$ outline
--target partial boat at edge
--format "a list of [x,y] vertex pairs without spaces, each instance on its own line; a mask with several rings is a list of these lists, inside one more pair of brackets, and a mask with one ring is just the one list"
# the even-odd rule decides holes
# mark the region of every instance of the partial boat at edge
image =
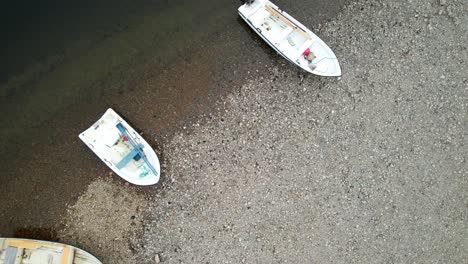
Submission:
[[38,240],[11,238],[0,238],[0,264],[81,264],[102,264],[102,262],[88,252],[72,246],[60,243],[50,242]]

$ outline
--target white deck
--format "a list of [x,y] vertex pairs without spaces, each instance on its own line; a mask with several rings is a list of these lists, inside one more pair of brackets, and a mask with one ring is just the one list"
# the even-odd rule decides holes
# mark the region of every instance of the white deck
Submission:
[[[318,75],[329,76],[341,76],[341,70],[337,58],[331,49],[317,36],[296,20],[280,9],[268,0],[255,0],[251,5],[244,4],[239,9],[239,13],[244,20],[268,43],[283,56],[290,61],[307,71]],[[308,48],[316,57],[310,61],[306,59],[303,53]]]

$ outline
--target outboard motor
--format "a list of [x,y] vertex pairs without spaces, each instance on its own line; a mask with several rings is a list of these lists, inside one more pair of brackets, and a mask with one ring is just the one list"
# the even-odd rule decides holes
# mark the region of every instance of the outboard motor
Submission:
[[252,4],[252,3],[256,1],[254,0],[247,0],[244,2],[248,5]]

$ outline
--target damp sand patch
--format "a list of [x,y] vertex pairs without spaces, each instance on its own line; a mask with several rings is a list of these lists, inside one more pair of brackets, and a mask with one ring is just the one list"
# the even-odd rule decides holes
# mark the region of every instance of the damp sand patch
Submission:
[[146,204],[143,195],[135,193],[132,187],[116,183],[109,179],[98,179],[90,184],[88,188],[78,199],[76,203],[68,207],[64,223],[64,227],[59,233],[59,237],[63,242],[78,246],[87,250],[98,257],[104,263],[132,263],[132,255],[133,255],[129,241],[129,237],[135,232],[141,224],[141,210]]

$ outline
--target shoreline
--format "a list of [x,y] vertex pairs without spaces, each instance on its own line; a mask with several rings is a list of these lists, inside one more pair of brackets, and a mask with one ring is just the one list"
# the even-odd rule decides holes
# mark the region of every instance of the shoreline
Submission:
[[[462,22],[468,19],[460,12],[461,0],[445,4],[416,0],[408,6],[402,1],[370,3],[363,1],[352,2],[331,21],[315,30],[334,50],[343,67],[343,78],[322,78],[302,73],[277,55],[246,27],[239,27],[232,33],[220,34],[219,40],[209,51],[191,53],[156,78],[146,78],[136,85],[129,101],[117,92],[99,104],[94,104],[78,119],[66,114],[52,126],[59,128],[66,120],[78,120],[86,129],[107,106],[127,105],[124,111],[114,106],[156,149],[161,159],[164,176],[157,188],[138,188],[127,184],[108,170],[77,138],[77,126],[67,128],[62,135],[54,135],[51,146],[34,145],[32,149],[43,149],[24,166],[19,159],[14,166],[35,173],[16,180],[3,195],[14,198],[8,207],[2,207],[3,212],[14,212],[17,205],[26,201],[50,203],[29,212],[27,207],[16,211],[9,223],[0,225],[1,233],[9,235],[19,231],[28,236],[27,226],[35,227],[38,233],[29,236],[50,237],[91,251],[108,263],[154,263],[155,256],[164,263],[197,262],[235,263],[242,262],[285,263],[315,262],[322,263],[431,261],[435,259],[456,263],[467,257],[461,246],[467,243],[463,229],[464,188],[467,183],[463,173],[466,135],[463,129],[463,89],[467,82],[462,73],[466,66]],[[54,177],[64,196],[53,193],[37,194],[53,189],[48,178]],[[14,193],[24,186],[34,195],[25,200]],[[160,109],[154,103],[160,100],[170,103]],[[245,55],[236,57],[246,46],[250,49]],[[154,94],[154,87],[166,87]],[[448,42],[447,51],[441,48]]]
[[[4,142],[13,140],[5,134],[18,135],[17,128],[27,123],[28,128],[23,137],[14,137],[17,141],[2,149],[1,166],[4,170],[0,190],[4,201],[10,201],[0,207],[1,214],[6,216],[7,221],[0,222],[0,235],[5,236],[19,235],[31,238],[54,237],[58,229],[56,225],[64,215],[67,204],[74,204],[94,179],[107,176],[108,170],[79,140],[77,135],[95,121],[108,107],[112,107],[125,117],[163,155],[164,145],[175,133],[217,111],[222,111],[223,106],[222,99],[233,90],[239,89],[243,80],[254,74],[257,65],[273,64],[271,58],[282,63],[270,50],[268,46],[263,45],[238,18],[237,13],[220,3],[210,6],[210,10],[222,9],[221,14],[210,18],[211,23],[222,21],[216,25],[221,28],[224,23],[234,24],[233,30],[225,31],[216,27],[205,33],[190,32],[190,36],[195,38],[189,44],[191,51],[177,50],[166,65],[162,65],[154,51],[141,50],[138,56],[117,67],[111,75],[102,76],[87,86],[78,82],[69,98],[65,90],[62,99],[58,98],[43,105],[44,100],[38,100],[43,109],[47,104],[66,103],[66,108],[57,107],[62,111],[38,123],[41,118],[34,118],[34,123],[28,124],[27,115],[43,115],[41,108],[35,108],[31,101],[23,106],[12,98],[7,99],[9,104],[14,104],[21,110],[14,115],[25,115],[20,125],[11,121],[2,138]],[[151,22],[157,18],[142,19],[148,22],[128,27],[129,33],[121,32],[104,41],[111,46],[127,47],[121,43],[128,35],[133,36],[146,31],[153,32],[154,28]],[[76,78],[68,79],[51,71],[39,80],[34,80],[28,89],[37,89],[35,82],[49,83],[64,82],[68,86],[75,82]],[[75,76],[71,69],[80,69],[70,58],[64,68],[57,64],[56,71],[68,72],[65,76]],[[44,98],[64,89],[63,85],[36,90]],[[37,100],[35,94],[26,94],[22,97]],[[82,95],[95,92],[100,96],[93,98]],[[98,47],[89,52],[93,54],[106,47]],[[98,62],[84,68],[100,67]],[[225,19],[222,14],[229,11],[229,16]],[[127,94],[132,96],[128,101],[123,97]],[[246,42],[251,48],[245,51]],[[166,45],[170,45],[171,40],[165,40]],[[73,96],[81,99],[73,102]],[[114,177],[117,182],[121,183],[121,179]],[[33,194],[25,197],[24,192]],[[118,44],[112,44],[113,37]],[[237,7],[237,3],[228,4]],[[327,9],[326,13],[334,12]]]

